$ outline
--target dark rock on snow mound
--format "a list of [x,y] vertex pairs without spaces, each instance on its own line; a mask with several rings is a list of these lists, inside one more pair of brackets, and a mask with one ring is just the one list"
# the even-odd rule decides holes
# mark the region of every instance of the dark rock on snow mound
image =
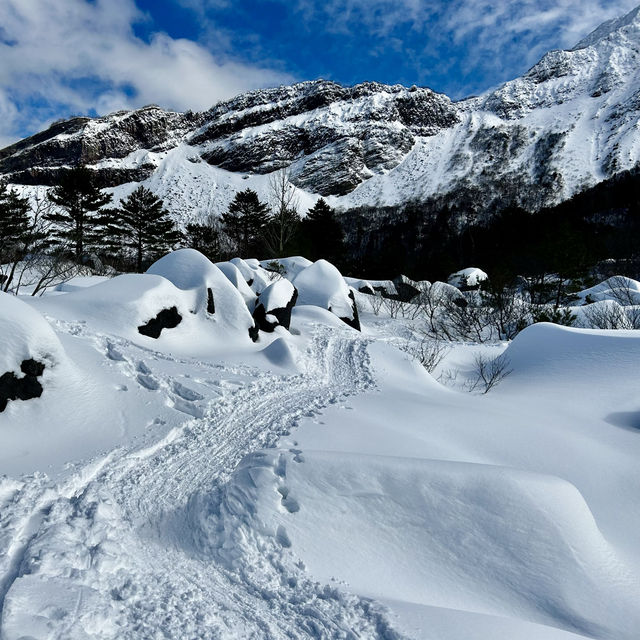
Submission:
[[26,400],[40,397],[43,391],[41,383],[36,379],[44,373],[45,365],[33,359],[26,359],[21,364],[21,370],[24,375],[21,379],[12,372],[7,372],[0,376],[0,412],[4,411],[7,405],[9,400]]
[[[358,310],[353,291],[349,291],[348,297],[352,300],[352,310],[353,316],[352,318],[346,317],[339,317],[344,323],[358,331],[361,331],[361,327],[359,319],[359,315]],[[331,306],[328,311],[332,311]]]
[[179,325],[182,319],[175,306],[168,309],[164,309],[158,313],[156,317],[150,320],[145,324],[138,327],[138,332],[143,335],[156,339],[160,336],[163,329],[174,328]]
[[[266,332],[273,332],[276,326],[281,326],[288,330],[290,326],[291,316],[291,312],[298,298],[298,290],[286,280],[282,280],[272,284],[263,291],[258,299],[253,315],[257,328]],[[288,300],[284,306],[281,305],[282,296],[277,296],[269,295],[276,289],[285,289],[286,286],[286,291],[280,291],[279,293],[286,293]],[[279,298],[280,302],[273,302]]]

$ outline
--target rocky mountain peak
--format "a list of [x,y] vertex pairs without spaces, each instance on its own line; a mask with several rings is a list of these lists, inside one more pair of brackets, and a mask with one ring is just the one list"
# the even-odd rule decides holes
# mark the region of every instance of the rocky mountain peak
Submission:
[[623,16],[610,20],[602,24],[572,48],[573,51],[584,49],[597,43],[605,39],[614,38],[619,38],[622,34],[626,37],[633,36],[637,39],[640,39],[640,5]]

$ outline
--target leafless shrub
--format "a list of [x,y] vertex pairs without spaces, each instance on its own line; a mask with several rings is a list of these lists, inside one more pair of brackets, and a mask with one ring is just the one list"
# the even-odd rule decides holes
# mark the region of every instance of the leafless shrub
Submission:
[[640,293],[632,286],[630,281],[628,278],[621,276],[615,276],[610,278],[607,282],[610,288],[609,294],[612,300],[624,307],[637,305],[640,301]]
[[491,320],[491,309],[485,305],[480,292],[465,292],[466,305],[462,305],[459,301],[452,299],[448,300],[445,307],[446,315],[446,324],[443,324],[443,329],[449,339],[479,342],[483,342],[498,339]]
[[404,317],[404,311],[405,303],[395,297],[383,297],[383,305],[386,311],[393,320],[399,316]]
[[400,347],[401,349],[410,355],[415,359],[431,374],[445,357],[450,349],[440,340],[434,339],[424,335],[419,341],[408,341]]
[[475,378],[469,383],[468,388],[469,391],[481,390],[483,394],[487,393],[498,384],[506,377],[511,374],[513,370],[509,368],[510,364],[508,358],[503,354],[493,359],[481,354],[477,354],[474,359],[474,363],[475,367],[474,372]]
[[607,300],[589,305],[583,309],[583,314],[587,325],[592,328],[608,330],[624,329],[640,329],[640,306],[634,306],[624,307],[617,302],[612,300]]
[[383,295],[378,291],[374,291],[376,292],[368,298],[371,306],[372,312],[377,316],[378,316],[382,307],[384,303]]
[[438,377],[438,381],[445,386],[455,386],[456,384],[459,373],[457,370],[451,369],[447,369],[442,371]]

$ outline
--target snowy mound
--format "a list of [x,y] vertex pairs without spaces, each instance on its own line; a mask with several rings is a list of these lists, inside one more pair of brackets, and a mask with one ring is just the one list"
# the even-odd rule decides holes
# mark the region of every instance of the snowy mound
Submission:
[[222,270],[198,251],[191,249],[181,249],[165,256],[156,262],[148,269],[147,273],[162,276],[182,290],[191,291],[194,298],[194,303],[191,310],[197,314],[205,310],[214,320],[232,330],[236,329],[246,333],[254,324],[244,298]]
[[[197,313],[204,294],[200,289],[181,290],[163,276],[149,274],[125,274],[97,285],[62,295],[41,299],[33,303],[38,309],[68,323],[83,325],[108,334],[117,335],[138,342],[158,339],[174,348],[185,348],[199,340],[214,343],[220,338],[212,328],[216,326],[204,312]],[[218,326],[235,330],[239,328],[221,321]],[[231,314],[229,322],[235,321],[239,313]],[[245,315],[247,324],[251,323],[250,316]],[[242,309],[238,303],[235,310]]]
[[261,452],[244,460],[227,490],[228,526],[255,518],[255,524],[282,544],[301,554],[313,575],[327,581],[340,574],[354,590],[373,597],[506,616],[588,632],[592,628],[633,629],[640,621],[640,615],[620,623],[640,594],[640,590],[602,535],[583,497],[573,485],[557,477],[485,465],[375,456],[298,451],[284,452]]
[[66,356],[60,341],[50,325],[40,314],[23,301],[9,294],[0,292],[0,336],[2,336],[2,349],[0,349],[0,375],[6,372],[20,373],[20,365],[24,360],[33,359],[44,362],[53,367],[62,362],[66,361]]
[[2,336],[2,348],[0,352],[0,412],[4,412],[8,404],[40,398],[44,389],[62,368],[70,372],[64,349],[48,322],[28,305],[7,293],[0,293],[0,336]]
[[290,257],[274,259],[262,261],[260,264],[264,268],[268,270],[273,270],[273,267],[277,265],[282,275],[291,280],[293,280],[300,272],[313,264],[313,262],[301,256],[294,256]]
[[488,276],[485,272],[478,268],[473,267],[469,267],[456,272],[448,277],[448,283],[458,288],[465,287],[476,287],[482,282],[488,280]]
[[321,259],[304,269],[294,278],[293,283],[299,293],[298,304],[317,306],[330,311],[351,326],[359,330],[360,326],[354,295],[337,268],[325,260]]
[[375,289],[371,282],[368,280],[350,277],[345,277],[344,279],[347,285],[351,287],[360,293],[365,293],[369,295],[375,295]]
[[230,262],[219,262],[215,264],[219,268],[229,281],[238,291],[244,300],[250,311],[252,311],[255,305],[256,295],[245,279],[242,273],[234,263]]
[[46,310],[56,308],[56,316],[69,320],[89,322],[93,326],[126,336],[137,336],[139,327],[144,326],[164,311],[174,309],[180,318],[179,325],[183,320],[189,323],[194,296],[179,289],[166,279],[157,275],[143,274],[124,274],[97,285],[42,301],[39,305]]
[[229,262],[237,267],[244,279],[254,292],[258,294],[262,292],[272,281],[269,272],[262,268],[257,260],[249,262],[237,257],[230,260]]
[[505,389],[519,378],[524,378],[523,382],[535,378],[551,386],[561,379],[569,381],[572,387],[597,384],[602,388],[617,384],[617,380],[622,376],[637,377],[638,365],[640,358],[640,331],[611,331],[571,328],[548,323],[539,323],[530,326],[518,334],[504,354],[514,372],[502,385]]

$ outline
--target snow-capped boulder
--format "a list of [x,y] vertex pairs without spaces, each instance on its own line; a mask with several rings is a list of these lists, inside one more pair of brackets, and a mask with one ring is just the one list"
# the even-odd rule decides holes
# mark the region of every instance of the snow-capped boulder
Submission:
[[272,271],[276,270],[281,275],[292,281],[300,272],[313,264],[313,262],[302,256],[291,256],[293,257],[271,259],[263,261],[259,264],[268,271]]
[[236,265],[231,262],[218,262],[216,265],[229,281],[239,292],[244,300],[246,305],[251,313],[255,307],[256,295],[249,285]]
[[261,330],[272,333],[276,326],[281,326],[289,330],[291,318],[291,311],[295,305],[298,297],[298,293],[296,289],[289,280],[282,278],[269,285],[259,296],[253,316],[257,327]]
[[9,294],[0,292],[0,336],[2,336],[2,348],[0,352],[0,412],[4,411],[10,401],[31,399],[40,397],[43,391],[42,379],[46,369],[48,377],[60,365],[66,362],[66,356],[60,341],[47,321],[36,311],[24,302]]
[[252,264],[242,259],[237,257],[228,261],[236,266],[244,278],[250,288],[258,295],[271,284],[272,280],[268,271],[261,267],[256,259]]
[[400,275],[395,278],[392,281],[396,291],[396,298],[404,302],[410,302],[420,291],[420,284],[404,275]]
[[347,277],[343,278],[348,285],[360,293],[363,293],[369,295],[375,295],[376,291],[374,287],[370,281],[362,279]]
[[354,294],[344,280],[337,268],[322,258],[300,272],[294,279],[292,284],[297,289],[299,294],[298,303],[317,306],[330,311],[351,327],[360,330],[360,323]]
[[[198,251],[191,249],[182,249],[166,255],[151,266],[146,273],[164,277],[179,289],[190,292],[193,299],[191,311],[197,314],[207,311],[209,319],[230,330],[238,330],[245,333],[255,326],[244,297],[223,271]],[[234,267],[235,271],[228,269],[233,275],[239,271]]]
[[482,282],[488,280],[488,275],[480,269],[475,267],[470,267],[458,271],[452,274],[448,278],[448,283],[462,290],[474,289],[480,286]]

